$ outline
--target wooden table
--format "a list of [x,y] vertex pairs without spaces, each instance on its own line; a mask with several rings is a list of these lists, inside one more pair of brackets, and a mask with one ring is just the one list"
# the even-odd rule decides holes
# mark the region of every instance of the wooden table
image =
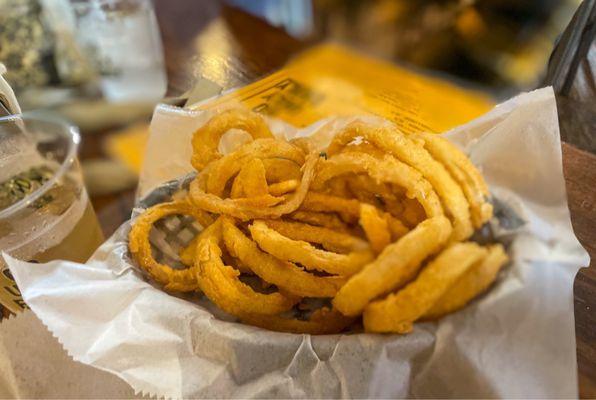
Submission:
[[[303,49],[308,43],[297,41],[281,31],[256,18],[231,8],[223,7],[215,1],[155,0],[156,12],[162,33],[169,83],[168,94],[172,96],[180,95],[190,88],[197,77],[204,76],[226,89],[246,84],[282,66],[291,55]],[[596,255],[596,156],[579,150],[572,146],[563,143],[563,161],[572,221],[577,236],[594,260]],[[585,398],[596,398],[596,268],[593,261],[590,268],[584,268],[578,273],[575,283],[575,313],[580,395]],[[115,228],[129,217],[133,199],[133,190],[115,195],[94,198],[93,201],[106,234],[111,234]]]

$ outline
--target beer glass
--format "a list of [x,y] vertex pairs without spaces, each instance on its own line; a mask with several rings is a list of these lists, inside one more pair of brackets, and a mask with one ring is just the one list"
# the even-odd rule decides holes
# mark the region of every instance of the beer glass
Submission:
[[[0,118],[0,251],[22,260],[41,263],[57,259],[85,262],[104,240],[102,232],[84,186],[77,154],[80,136],[76,128],[61,120],[52,117],[32,114],[28,115],[14,115]],[[3,259],[0,256],[0,304],[13,313],[27,307]]]

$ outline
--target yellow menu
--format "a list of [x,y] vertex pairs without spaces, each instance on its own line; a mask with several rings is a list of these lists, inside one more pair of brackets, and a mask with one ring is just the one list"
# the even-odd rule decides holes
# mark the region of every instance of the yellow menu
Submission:
[[[472,119],[484,113],[494,106],[494,102],[484,94],[459,87],[441,79],[424,75],[388,62],[368,57],[352,50],[335,44],[323,44],[306,51],[281,70],[253,83],[208,101],[191,105],[190,109],[211,109],[233,104],[241,103],[254,110],[283,120],[298,127],[303,127],[325,117],[336,115],[374,114],[392,120],[405,132],[423,131],[442,132]],[[142,164],[142,157],[148,133],[134,128],[132,132],[124,132],[113,136],[108,143],[109,153],[122,161],[138,173]]]
[[371,58],[335,44],[325,44],[314,48],[304,53],[281,70],[265,78],[208,102],[190,108],[212,109],[233,102],[240,102],[254,110],[280,119],[299,127],[308,125],[322,118],[335,115],[373,114],[392,120],[405,132],[425,131],[438,133],[466,122],[484,113],[494,106],[494,102],[487,96],[481,93],[464,89],[446,81],[414,72],[391,63]]

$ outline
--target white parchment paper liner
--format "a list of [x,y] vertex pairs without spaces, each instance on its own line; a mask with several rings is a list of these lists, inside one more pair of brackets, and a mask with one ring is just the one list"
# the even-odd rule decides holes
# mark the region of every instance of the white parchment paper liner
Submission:
[[130,385],[112,374],[72,360],[52,335],[34,314],[28,310],[3,320],[0,324],[0,398],[5,399],[127,399],[135,397]]
[[[448,136],[467,150],[475,164],[481,167],[493,193],[527,223],[515,232],[510,250],[513,262],[490,292],[461,311],[442,319],[439,323],[416,324],[414,332],[406,336],[362,334],[319,336],[283,334],[218,320],[200,306],[167,294],[148,284],[126,260],[128,223],[123,225],[85,265],[61,261],[35,265],[11,259],[7,261],[27,303],[74,359],[117,374],[139,392],[168,397],[475,397],[577,397],[577,381],[572,286],[576,271],[590,260],[573,234],[566,200],[556,107],[552,90],[548,88],[517,96],[476,120],[452,130]],[[155,112],[139,194],[143,195],[164,182],[191,172],[189,139],[193,130],[210,116],[160,105]],[[290,136],[307,134],[315,129],[297,131],[280,123],[273,128],[280,134]]]

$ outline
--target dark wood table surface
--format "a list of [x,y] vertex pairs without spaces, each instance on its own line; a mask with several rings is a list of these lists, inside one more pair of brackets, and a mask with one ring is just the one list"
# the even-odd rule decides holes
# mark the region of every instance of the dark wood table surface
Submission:
[[[156,12],[162,35],[169,83],[167,95],[178,96],[191,88],[196,78],[202,76],[227,89],[246,84],[279,68],[294,54],[305,48],[309,44],[297,40],[261,20],[236,9],[222,6],[217,1],[154,0]],[[592,258],[596,260],[596,156],[563,143],[563,160],[570,210],[575,233]],[[576,278],[574,287],[577,352],[580,396],[584,398],[596,398],[596,265],[592,260],[591,267],[581,269]],[[110,234],[129,217],[135,191],[130,190],[117,194],[92,198],[106,236]],[[82,159],[88,154],[96,156],[97,143],[95,139],[83,144]]]

